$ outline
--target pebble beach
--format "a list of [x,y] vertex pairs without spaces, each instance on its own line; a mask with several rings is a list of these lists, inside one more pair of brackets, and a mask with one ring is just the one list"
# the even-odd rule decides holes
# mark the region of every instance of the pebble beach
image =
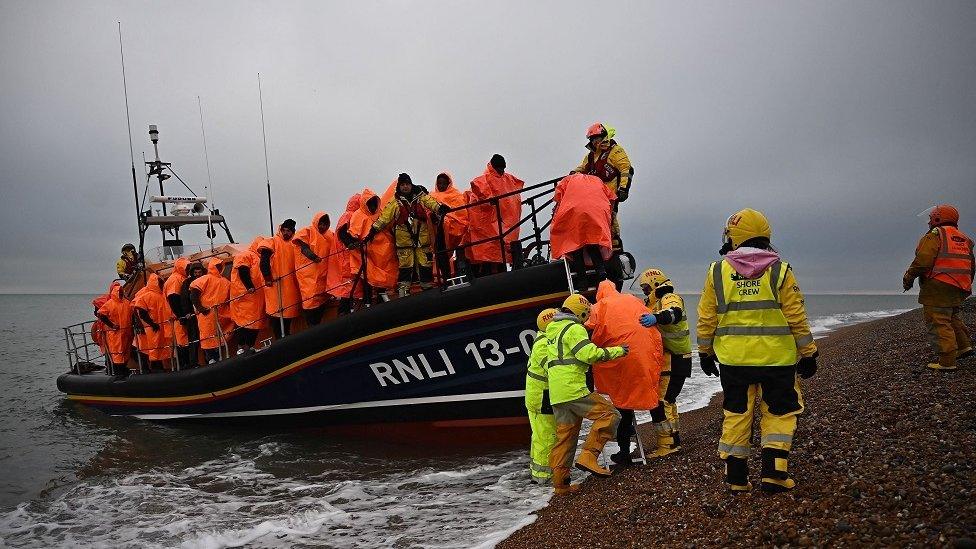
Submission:
[[[789,468],[798,485],[791,493],[771,495],[758,491],[734,495],[725,491],[723,463],[717,459],[716,445],[721,429],[721,394],[717,395],[707,407],[681,415],[682,452],[645,465],[616,470],[609,479],[588,478],[576,494],[551,499],[548,506],[538,511],[536,520],[514,533],[498,547],[789,547],[823,546],[976,547],[976,358],[963,359],[954,372],[930,371],[925,366],[930,357],[920,308],[899,315],[844,328],[818,340],[820,355],[817,376],[802,382],[807,409],[799,422]],[[970,299],[963,306],[963,318],[972,333],[976,325],[976,300]],[[751,482],[758,487],[760,464],[757,450],[750,461]],[[641,426],[645,444],[653,441],[649,425]],[[754,428],[754,448],[758,448],[758,418]]]

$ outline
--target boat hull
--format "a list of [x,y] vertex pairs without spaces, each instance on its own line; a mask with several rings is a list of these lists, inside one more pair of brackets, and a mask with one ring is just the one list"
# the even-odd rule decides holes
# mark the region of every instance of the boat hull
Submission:
[[569,293],[563,263],[553,263],[477,279],[469,286],[448,291],[432,290],[342,317],[281,340],[254,355],[234,357],[214,365],[187,371],[132,376],[123,380],[100,374],[63,374],[57,385],[70,399],[110,414],[158,420],[238,422],[280,422],[298,426],[373,425],[419,423],[444,427],[525,425],[524,390],[526,363],[535,333],[535,318],[540,309],[560,302]]

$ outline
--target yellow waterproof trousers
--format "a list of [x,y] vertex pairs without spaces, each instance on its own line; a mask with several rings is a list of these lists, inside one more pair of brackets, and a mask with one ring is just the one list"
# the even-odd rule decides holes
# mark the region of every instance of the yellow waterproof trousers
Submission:
[[923,305],[923,316],[927,326],[930,345],[939,358],[937,362],[944,367],[955,367],[957,352],[973,346],[966,326],[959,317],[960,307],[939,307]]
[[533,481],[542,484],[548,483],[552,476],[552,469],[550,465],[550,457],[556,441],[556,425],[554,415],[530,411],[528,413],[531,427],[530,462],[530,471]]
[[760,396],[760,415],[761,447],[790,452],[798,417],[804,409],[801,391],[794,367],[732,366],[721,365],[721,382],[724,395],[722,432],[718,447],[719,458],[724,459],[731,457],[747,458],[750,454],[755,401]]
[[556,427],[556,443],[552,450],[549,463],[552,471],[554,485],[569,485],[570,469],[574,460],[579,432],[584,418],[594,421],[583,445],[583,451],[599,455],[606,443],[615,437],[618,424],[620,420],[620,414],[608,399],[597,393],[590,393],[589,395],[566,402],[553,405]]

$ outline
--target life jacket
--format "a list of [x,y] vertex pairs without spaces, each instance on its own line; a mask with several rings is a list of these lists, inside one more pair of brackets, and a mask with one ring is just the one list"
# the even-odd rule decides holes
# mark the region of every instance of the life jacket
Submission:
[[[399,205],[397,216],[393,222],[394,230],[402,230],[408,233],[412,243],[412,247],[416,247],[420,245],[420,234],[429,222],[429,215],[427,209],[420,201],[421,192],[414,191],[411,195],[407,196],[396,194],[395,197]],[[406,248],[398,241],[396,247],[400,249]]]
[[714,336],[714,351],[720,363],[733,366],[792,366],[798,362],[797,345],[788,322],[781,308],[779,294],[789,267],[786,262],[776,261],[767,268],[759,278],[750,279],[739,275],[728,261],[724,260],[712,264],[711,273],[715,293],[718,324]]
[[927,278],[940,281],[968,292],[972,291],[973,253],[974,245],[973,241],[956,227],[952,226],[937,226],[940,239],[939,251]]
[[533,412],[541,413],[544,406],[544,394],[548,389],[548,376],[547,371],[548,359],[548,342],[544,332],[540,331],[536,335],[527,364],[525,392],[525,401],[526,409]]
[[677,293],[666,293],[659,300],[653,294],[644,301],[651,313],[657,313],[665,309],[679,307],[683,313],[680,322],[665,325],[659,324],[657,325],[661,333],[665,350],[673,355],[685,355],[691,353],[692,347],[689,328],[687,320],[687,313],[683,299]]
[[608,162],[609,154],[616,145],[615,141],[611,140],[609,147],[601,151],[591,151],[588,155],[584,173],[590,175],[594,175],[600,178],[605,184],[619,179],[620,173],[618,169]]

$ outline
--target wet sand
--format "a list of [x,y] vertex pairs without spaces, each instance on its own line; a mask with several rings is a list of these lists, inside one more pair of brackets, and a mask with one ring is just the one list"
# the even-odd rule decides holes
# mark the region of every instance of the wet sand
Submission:
[[[577,494],[552,499],[535,522],[514,533],[498,547],[701,547],[724,546],[918,546],[976,547],[976,358],[961,360],[957,372],[939,372],[924,368],[930,356],[920,309],[899,315],[842,329],[818,341],[821,355],[817,377],[802,382],[807,409],[799,422],[789,468],[798,485],[791,493],[771,495],[758,490],[760,464],[757,450],[750,461],[750,476],[756,490],[736,496],[725,491],[723,464],[715,454],[722,418],[720,394],[705,408],[681,415],[683,451],[647,465],[618,470],[608,479],[589,478]],[[963,317],[972,332],[976,333],[976,300],[970,299],[964,306]],[[645,445],[651,441],[650,426],[642,426]],[[754,429],[754,449],[758,443],[758,420]]]

